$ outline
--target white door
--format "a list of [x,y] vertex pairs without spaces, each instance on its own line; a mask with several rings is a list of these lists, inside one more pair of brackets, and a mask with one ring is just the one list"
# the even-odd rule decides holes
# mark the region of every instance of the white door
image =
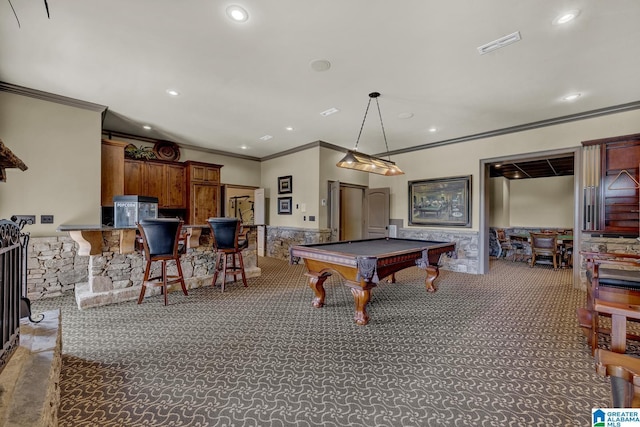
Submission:
[[365,206],[364,210],[365,222],[365,238],[373,238],[388,237],[388,228],[390,217],[390,188],[379,188],[377,189],[365,189]]

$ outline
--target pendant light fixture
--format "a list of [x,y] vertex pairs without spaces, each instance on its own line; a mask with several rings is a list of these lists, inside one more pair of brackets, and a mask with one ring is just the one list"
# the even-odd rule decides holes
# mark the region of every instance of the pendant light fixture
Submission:
[[372,99],[375,99],[378,111],[387,154],[389,153],[389,149],[383,124],[378,100],[380,93],[376,92],[369,93],[369,99],[359,134],[355,146],[353,150],[348,150],[344,158],[337,163],[338,167],[351,169],[388,176],[400,175],[405,173],[392,161],[384,159],[358,152],[357,150],[360,138],[367,116]]

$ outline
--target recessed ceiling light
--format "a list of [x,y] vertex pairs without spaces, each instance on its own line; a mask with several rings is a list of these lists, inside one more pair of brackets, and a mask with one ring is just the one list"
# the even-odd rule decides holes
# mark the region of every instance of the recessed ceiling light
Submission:
[[293,131],[295,128],[291,126],[287,126],[286,128],[285,126],[285,130],[289,131]]
[[433,133],[437,131],[438,129],[436,127],[432,127],[427,130],[432,133]]
[[321,115],[325,117],[333,114],[338,112],[340,111],[336,108],[334,108],[332,107],[320,113]]
[[239,147],[243,150],[248,150],[246,149],[250,148],[245,145],[243,145]]
[[150,130],[153,128],[149,125],[145,125],[142,127],[146,130]]
[[177,90],[173,89],[167,89],[166,92],[168,95],[173,96],[179,96],[180,94]]
[[414,115],[413,113],[409,112],[403,112],[405,113],[400,113],[398,116],[399,119],[408,119],[413,117]]
[[248,13],[245,9],[240,6],[236,5],[231,6],[227,7],[226,12],[229,18],[236,22],[244,22],[248,20]]
[[273,138],[273,136],[269,135],[265,135],[259,138],[259,139],[263,141],[267,141]]
[[574,101],[581,97],[581,93],[575,93],[564,96],[562,99],[564,101]]
[[569,22],[575,19],[580,14],[580,10],[572,10],[565,12],[555,18],[552,22],[555,25],[561,25]]
[[329,70],[331,68],[331,64],[328,60],[322,59],[318,59],[320,60],[315,60],[310,63],[311,68],[317,72],[321,72]]

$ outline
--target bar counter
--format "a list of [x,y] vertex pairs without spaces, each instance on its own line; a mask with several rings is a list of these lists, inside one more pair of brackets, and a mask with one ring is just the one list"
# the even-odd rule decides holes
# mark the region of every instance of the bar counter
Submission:
[[[75,284],[75,294],[78,308],[83,309],[138,299],[144,270],[144,252],[138,249],[136,228],[117,228],[99,225],[60,225],[56,231],[66,232],[77,245],[77,255],[89,257],[88,266],[88,282]],[[183,225],[183,238],[184,246],[182,250],[181,265],[188,289],[211,285],[214,272],[215,251],[208,233],[202,233],[203,229],[208,229],[209,225]],[[249,248],[242,251],[247,278],[260,276],[261,271],[257,264],[257,225],[244,225],[248,229]],[[147,295],[155,295],[160,293],[160,288],[148,288]],[[169,263],[169,270],[175,270],[175,266]],[[155,263],[153,268],[160,268],[160,263]],[[228,277],[226,282],[231,282],[233,277]],[[218,285],[223,279],[220,274]]]

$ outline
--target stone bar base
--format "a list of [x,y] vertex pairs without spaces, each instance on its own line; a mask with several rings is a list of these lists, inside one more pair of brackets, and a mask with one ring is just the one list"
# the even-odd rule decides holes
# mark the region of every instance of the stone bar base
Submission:
[[[85,256],[79,254],[79,244],[67,236],[32,238],[29,243],[27,269],[27,297],[34,301],[41,298],[60,296],[67,291],[75,290],[77,303],[80,309],[133,300],[138,297],[146,263],[143,252],[135,248],[122,250],[122,230],[90,230],[101,235],[101,251],[92,250],[92,254]],[[209,235],[198,235],[198,245],[190,240],[195,238],[195,234],[191,234],[189,243],[181,256],[181,264],[188,289],[210,285],[214,270],[215,252]],[[247,278],[260,276],[261,270],[258,265],[256,233],[250,232],[249,247],[242,251]],[[160,262],[155,262],[152,267],[152,276],[159,276]],[[168,266],[168,274],[176,275],[176,265],[170,262]],[[154,290],[159,293],[159,289],[148,288],[148,295],[153,295]]]
[[[76,302],[79,309],[84,309],[119,303],[127,301],[137,300],[139,296],[141,288],[141,284],[121,288],[97,291],[93,290],[89,282],[76,284],[75,291]],[[187,289],[192,289],[211,285],[213,274],[209,275],[187,278],[185,280]],[[244,268],[247,279],[261,276],[261,269],[257,266]],[[160,295],[161,289],[157,287],[147,287],[146,296]],[[174,285],[170,290],[176,290],[181,293],[180,285]],[[222,280],[222,275],[220,274],[217,281],[217,285],[221,284]],[[228,276],[226,283],[233,283],[232,276]],[[240,275],[237,282],[241,282]]]
[[16,427],[49,427],[58,425],[58,410],[60,403],[60,389],[59,385],[62,362],[61,319],[59,310],[52,310],[43,313],[45,317],[43,321],[37,324],[29,322],[28,319],[22,319],[20,327],[20,344],[0,375],[0,425]]

